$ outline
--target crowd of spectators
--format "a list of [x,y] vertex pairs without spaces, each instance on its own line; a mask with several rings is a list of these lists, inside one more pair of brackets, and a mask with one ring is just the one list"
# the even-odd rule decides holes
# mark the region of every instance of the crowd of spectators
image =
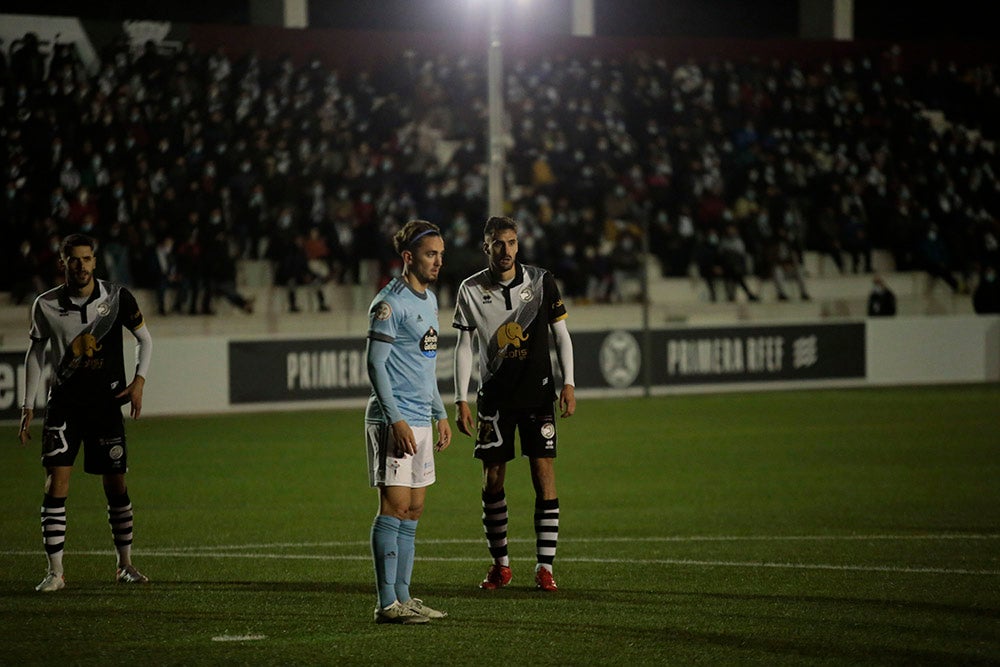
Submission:
[[[375,71],[343,72],[326,68],[317,57],[298,64],[288,57],[268,60],[251,53],[234,58],[223,47],[204,54],[190,44],[167,50],[150,41],[137,50],[121,39],[102,51],[96,72],[88,73],[71,43],[42,47],[31,33],[0,54],[0,153],[6,185],[0,209],[4,246],[0,285],[20,302],[57,280],[56,250],[63,235],[81,230],[99,238],[107,277],[157,292],[160,312],[210,313],[218,296],[249,312],[254,305],[236,291],[236,263],[242,259],[269,259],[294,311],[295,286],[358,282],[363,264],[377,266],[384,280],[396,267],[387,240],[404,221],[417,217],[439,224],[449,239],[443,279],[450,288],[483,263],[479,245],[487,208],[487,86],[484,60],[466,56],[406,52]],[[721,282],[724,298],[764,299],[745,282],[751,275],[774,285],[775,299],[788,299],[788,281],[808,300],[801,262],[804,249],[823,252],[841,272],[871,272],[873,248],[891,250],[898,270],[923,269],[961,293],[1000,258],[1000,167],[995,150],[1000,104],[995,66],[922,63],[903,68],[898,51],[836,61],[689,60],[677,63],[640,53],[622,59],[562,56],[510,61],[505,72],[507,169],[504,175],[507,213],[519,221],[522,259],[553,268],[569,298],[599,302],[626,299],[621,287],[640,270],[644,230],[664,276],[701,275],[714,301]]]

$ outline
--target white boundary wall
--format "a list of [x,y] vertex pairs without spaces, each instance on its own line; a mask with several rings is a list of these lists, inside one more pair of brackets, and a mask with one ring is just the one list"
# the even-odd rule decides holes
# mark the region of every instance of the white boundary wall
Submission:
[[[1000,382],[1000,316],[949,316],[872,319],[865,321],[866,377],[858,379],[692,385],[654,388],[655,394],[770,390],[856,386],[879,386]],[[229,394],[229,336],[202,337],[171,337],[154,339],[153,361],[144,397],[143,416],[182,415],[361,406],[361,398],[231,405]],[[0,377],[0,395],[12,400],[24,380],[22,367],[3,370]],[[599,389],[578,391],[580,397],[595,396],[634,395],[638,393],[634,387],[627,390]],[[16,347],[0,351],[20,355]],[[594,362],[587,359],[577,359],[577,365]]]
[[[1000,317],[958,316],[869,319],[866,326],[867,379],[856,384],[875,386],[993,382],[1000,381]],[[361,405],[357,399],[297,403],[293,406],[286,403],[231,406],[229,402],[228,337],[172,338],[155,341],[153,362],[144,398],[144,414],[187,414]],[[751,390],[747,385],[713,385],[704,388],[712,391]],[[814,387],[843,386],[843,382],[816,381],[794,385]],[[774,382],[765,387],[776,389],[789,388],[790,383]],[[754,385],[751,389],[764,389],[765,385]],[[679,389],[697,391],[697,386]]]

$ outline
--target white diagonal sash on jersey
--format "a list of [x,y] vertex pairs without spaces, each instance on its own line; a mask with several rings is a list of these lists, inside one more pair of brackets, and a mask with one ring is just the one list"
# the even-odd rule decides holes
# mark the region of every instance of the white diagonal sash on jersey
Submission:
[[[482,386],[492,377],[496,375],[502,365],[507,347],[512,343],[500,347],[497,339],[495,331],[488,345],[488,362],[486,370],[481,380]],[[531,300],[510,319],[505,321],[502,327],[506,326],[512,322],[516,322],[525,331],[538,315],[544,295],[543,291],[539,289],[537,298]]]
[[[121,286],[111,283],[106,283],[108,292],[106,298],[109,309],[108,314],[96,319],[85,327],[73,340],[84,335],[90,335],[99,343],[117,324],[120,305],[119,293]],[[86,355],[86,350],[74,356],[72,342],[70,342],[55,374],[53,385],[58,386],[65,383],[75,372]]]

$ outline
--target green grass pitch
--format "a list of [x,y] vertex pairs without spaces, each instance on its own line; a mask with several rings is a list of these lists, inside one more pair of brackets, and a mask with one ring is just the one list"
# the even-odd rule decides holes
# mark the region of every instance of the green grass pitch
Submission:
[[512,462],[507,478],[514,581],[502,592],[477,590],[489,561],[480,525],[479,468],[464,435],[438,457],[438,477],[419,527],[413,591],[432,606],[450,611],[450,618],[424,626],[376,626],[372,620],[374,595],[367,538],[377,498],[366,482],[360,409],[130,420],[130,486],[136,513],[135,563],[153,580],[147,587],[113,585],[114,561],[99,480],[77,471],[71,484],[65,590],[43,596],[32,589],[45,573],[38,518],[42,476],[36,455],[40,424],[30,449],[17,448],[12,424],[0,460],[0,664],[536,664],[1000,664],[1000,384],[947,387],[794,391],[580,401],[578,416],[561,421],[557,476],[562,512],[556,572],[561,591],[546,595],[531,590],[534,553],[531,489],[525,460]]

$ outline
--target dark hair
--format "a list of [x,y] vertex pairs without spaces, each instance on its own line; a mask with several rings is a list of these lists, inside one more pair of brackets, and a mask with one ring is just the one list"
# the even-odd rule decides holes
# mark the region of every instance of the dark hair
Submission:
[[420,242],[427,236],[441,236],[440,230],[438,226],[425,220],[411,220],[404,225],[393,237],[393,242],[396,252],[401,255],[405,250],[413,250],[415,245]]
[[78,233],[73,233],[64,238],[60,247],[60,253],[64,258],[69,255],[72,248],[85,246],[90,248],[92,252],[97,250],[97,241],[93,238],[87,235]]
[[495,237],[500,231],[507,230],[512,230],[516,233],[518,230],[517,222],[508,216],[490,216],[485,224],[484,231],[484,238],[488,240]]

